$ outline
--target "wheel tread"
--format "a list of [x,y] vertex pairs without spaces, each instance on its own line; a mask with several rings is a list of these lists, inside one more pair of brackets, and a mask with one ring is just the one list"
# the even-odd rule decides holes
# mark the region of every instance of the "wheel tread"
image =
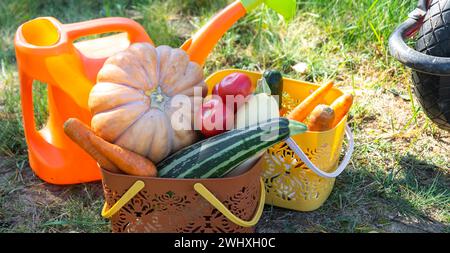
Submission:
[[[412,76],[412,80],[414,84],[414,92],[421,106],[428,117],[441,128],[450,131],[450,77],[442,77],[413,71]],[[441,57],[450,57],[450,0],[432,0],[428,11],[424,18],[423,24],[418,33],[415,47],[417,51],[430,55]]]

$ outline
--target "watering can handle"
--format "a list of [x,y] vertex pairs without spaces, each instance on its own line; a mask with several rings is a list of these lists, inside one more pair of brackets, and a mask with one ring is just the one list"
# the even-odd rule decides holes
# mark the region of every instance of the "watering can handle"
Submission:
[[[143,42],[147,42],[153,45],[154,44],[141,25],[131,19],[118,17],[111,17],[109,18],[103,18],[92,20],[76,23],[62,25],[62,28],[66,35],[69,43],[73,43],[77,39],[81,37],[112,32],[126,32],[128,35],[128,39],[130,43]],[[84,66],[84,70],[86,75],[90,81],[95,83],[97,74],[100,69],[103,65],[106,58],[101,58],[97,59],[88,57],[79,51]]]
[[131,43],[136,42],[148,42],[154,44],[142,26],[136,22],[132,20],[127,18],[117,17],[112,17],[108,18],[103,18],[92,20],[69,24],[64,24],[63,27],[67,34],[69,41],[73,41],[81,37],[86,36],[99,34],[113,32],[126,32],[128,35]]
[[227,31],[235,23],[248,12],[254,9],[261,4],[264,3],[285,17],[285,19],[290,20],[295,15],[296,5],[296,0],[237,0],[218,13],[191,38],[184,43],[181,48],[186,51],[192,61],[196,62],[201,65],[205,64],[206,59],[217,43],[220,39]]
[[36,126],[34,114],[33,103],[33,95],[32,91],[33,83],[34,79],[23,72],[24,71],[19,70],[21,103],[22,116],[25,134],[27,138],[27,143],[29,147],[33,147],[40,151],[41,154],[45,154],[52,157],[56,161],[61,161],[61,154],[59,150],[54,146],[45,140],[43,136],[36,130]]
[[316,167],[313,163],[296,143],[292,138],[288,138],[286,141],[287,144],[304,163],[310,169],[318,175],[322,177],[329,178],[334,178],[340,175],[350,161],[350,159],[354,149],[354,142],[353,135],[350,128],[347,125],[345,128],[345,133],[348,140],[348,146],[347,151],[341,163],[335,171],[331,173],[325,172],[320,169],[321,168]]

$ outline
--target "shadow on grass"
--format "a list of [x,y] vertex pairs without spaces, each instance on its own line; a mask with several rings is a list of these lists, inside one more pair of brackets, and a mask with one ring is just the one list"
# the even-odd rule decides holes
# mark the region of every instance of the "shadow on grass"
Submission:
[[[442,168],[420,159],[416,156],[409,154],[401,157],[397,161],[399,166],[396,170],[380,168],[376,168],[375,172],[365,167],[357,167],[349,166],[343,174],[337,178],[333,192],[323,206],[312,212],[297,212],[266,205],[264,215],[258,227],[258,231],[263,232],[369,232],[373,231],[386,232],[449,232],[449,206],[450,202],[448,174],[443,173]],[[434,217],[440,217],[439,221]]]
[[450,168],[441,168],[430,162],[423,160],[413,154],[408,154],[399,158],[398,162],[400,167],[398,174],[402,173],[404,175],[394,178],[392,183],[398,191],[403,191],[404,194],[393,194],[391,198],[399,210],[403,210],[407,213],[417,214],[433,222],[440,223],[445,226],[449,225],[440,222],[430,216],[430,209],[435,208],[442,210],[448,216],[450,201],[450,176],[447,170]]

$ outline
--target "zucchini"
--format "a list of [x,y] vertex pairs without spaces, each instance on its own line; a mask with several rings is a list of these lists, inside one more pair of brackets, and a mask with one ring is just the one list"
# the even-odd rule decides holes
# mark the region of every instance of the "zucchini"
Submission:
[[296,121],[292,121],[285,118],[274,118],[265,122],[247,127],[243,129],[235,129],[209,138],[182,149],[166,158],[157,165],[158,173],[158,177],[173,178],[213,178],[222,177],[246,160],[258,153],[283,140],[292,135],[295,135],[306,131],[306,125]]
[[282,103],[283,83],[283,78],[281,73],[277,70],[267,70],[263,73],[263,77],[266,81],[271,91],[271,94],[274,95],[278,96],[278,100],[279,108],[281,108]]

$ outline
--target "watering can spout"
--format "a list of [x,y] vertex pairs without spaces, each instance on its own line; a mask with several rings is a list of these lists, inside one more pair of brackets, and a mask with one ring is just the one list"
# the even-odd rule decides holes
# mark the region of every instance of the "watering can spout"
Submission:
[[206,59],[217,43],[233,24],[247,13],[259,6],[259,5],[264,4],[277,12],[281,15],[288,21],[292,19],[295,15],[296,9],[296,0],[237,0],[228,6],[220,12],[204,26],[191,38],[180,47],[187,52],[190,57],[191,61],[197,62],[198,64],[203,65]]

